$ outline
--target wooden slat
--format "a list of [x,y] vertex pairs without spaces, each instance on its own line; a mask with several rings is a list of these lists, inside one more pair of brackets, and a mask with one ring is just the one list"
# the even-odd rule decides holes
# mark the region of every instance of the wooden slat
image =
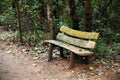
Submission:
[[62,47],[71,51],[74,53],[75,53],[81,56],[86,56],[94,54],[93,53],[93,52],[80,48],[66,43],[60,41],[54,40],[44,40],[44,42],[52,43],[52,44]]
[[72,36],[85,39],[98,39],[99,35],[99,33],[93,32],[86,32],[82,31],[74,30],[65,26],[61,26],[60,31],[69,35]]
[[64,34],[65,33],[58,33],[57,38],[58,40],[71,44],[79,47],[88,48],[92,48],[93,50],[94,46],[95,48],[96,42],[88,40],[83,40],[72,37],[69,36]]

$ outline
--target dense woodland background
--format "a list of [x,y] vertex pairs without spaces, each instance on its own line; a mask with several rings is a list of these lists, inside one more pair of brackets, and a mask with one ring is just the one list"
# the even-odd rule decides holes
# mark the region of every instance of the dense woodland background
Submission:
[[[15,43],[16,42],[20,42],[25,45],[33,46],[40,45],[40,41],[46,39],[54,39],[61,25],[65,25],[72,28],[77,30],[90,31],[98,32],[100,33],[100,37],[98,41],[97,42],[97,46],[94,52],[96,53],[95,55],[100,57],[97,58],[105,58],[109,60],[111,59],[115,59],[120,60],[120,1],[118,0],[0,0],[0,25],[4,27],[2,28],[6,31],[13,34],[13,36],[6,39]],[[5,40],[6,40],[3,36],[0,36],[0,39]]]

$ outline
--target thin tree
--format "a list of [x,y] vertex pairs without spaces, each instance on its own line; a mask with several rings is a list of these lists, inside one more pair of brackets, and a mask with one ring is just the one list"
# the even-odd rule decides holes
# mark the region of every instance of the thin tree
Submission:
[[93,26],[91,21],[92,19],[92,15],[91,2],[93,0],[85,0],[84,8],[85,10],[85,21],[86,31],[91,31]]
[[[52,6],[53,0],[47,0],[47,14],[48,22],[51,34],[51,39],[55,39],[56,35],[55,37],[55,29],[56,31],[54,24],[53,23],[52,16],[53,18],[52,13]],[[53,45],[51,44],[50,43],[49,56],[48,60],[49,62],[52,58]]]
[[70,10],[70,14],[72,21],[72,28],[76,30],[79,30],[79,18],[77,17],[75,4],[75,0],[68,0]]
[[40,13],[39,18],[40,16],[40,23],[43,19],[44,21],[45,16],[45,12],[44,8],[45,4],[44,6],[44,0],[40,0],[40,4],[39,5],[40,9]]
[[19,0],[13,0],[13,2],[15,6],[16,13],[17,17],[17,24],[19,33],[21,45],[23,43],[22,36],[21,23],[20,18],[19,5]]

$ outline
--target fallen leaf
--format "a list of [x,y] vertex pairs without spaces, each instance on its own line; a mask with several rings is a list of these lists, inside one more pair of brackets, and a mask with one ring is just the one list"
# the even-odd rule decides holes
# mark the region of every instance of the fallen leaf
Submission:
[[40,54],[42,52],[39,50],[38,49],[37,54]]
[[101,63],[104,65],[107,65],[107,62],[106,62],[102,60],[101,59]]
[[118,67],[119,67],[119,64],[118,63],[114,63],[113,66]]
[[14,46],[9,46],[11,48]]
[[94,67],[90,66],[89,68],[92,72],[94,69]]
[[76,71],[72,70],[70,71],[74,73]]
[[5,53],[9,54],[13,51],[10,50]]
[[32,64],[32,66],[36,67],[38,65],[36,64]]
[[28,52],[23,52],[26,54],[28,54]]
[[23,52],[27,51],[25,50],[27,49],[22,49]]
[[40,48],[37,47],[35,47],[34,50],[36,51]]
[[40,58],[38,57],[33,57],[33,60],[38,60]]
[[96,74],[94,72],[90,72],[90,75],[94,76]]

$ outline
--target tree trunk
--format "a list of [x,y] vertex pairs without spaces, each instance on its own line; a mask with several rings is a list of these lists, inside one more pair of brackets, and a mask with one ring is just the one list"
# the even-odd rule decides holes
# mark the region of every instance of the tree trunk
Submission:
[[[50,29],[51,35],[51,39],[55,39],[54,25],[52,19],[52,1],[54,0],[47,0],[47,12],[48,24]],[[52,58],[53,45],[51,43],[50,45],[49,51],[48,55],[49,53],[48,57],[48,61],[50,61]]]
[[48,0],[47,3],[47,14],[48,22],[51,34],[51,39],[55,39],[56,35],[55,30],[56,32],[56,29],[53,23],[52,16],[53,18],[52,13],[52,0]]
[[40,0],[40,13],[39,18],[40,16],[40,21],[44,20],[45,16],[44,4],[44,0]]
[[79,20],[76,14],[76,13],[75,0],[68,0],[70,10],[70,14],[72,21],[72,28],[76,30],[79,30]]
[[39,9],[39,17],[38,17],[40,24],[40,28],[41,30],[50,31],[49,28],[48,24],[46,23],[48,23],[46,15],[46,11],[45,13],[46,9],[45,1],[43,0],[39,0],[38,11]]
[[93,27],[91,26],[93,26],[91,20],[92,20],[92,16],[91,12],[92,14],[91,4],[91,0],[85,0],[85,6],[84,4],[85,12],[85,21],[86,31],[91,31]]
[[19,33],[21,45],[23,43],[22,36],[21,23],[20,18],[19,5],[19,0],[14,0],[15,7],[17,15],[17,24]]

